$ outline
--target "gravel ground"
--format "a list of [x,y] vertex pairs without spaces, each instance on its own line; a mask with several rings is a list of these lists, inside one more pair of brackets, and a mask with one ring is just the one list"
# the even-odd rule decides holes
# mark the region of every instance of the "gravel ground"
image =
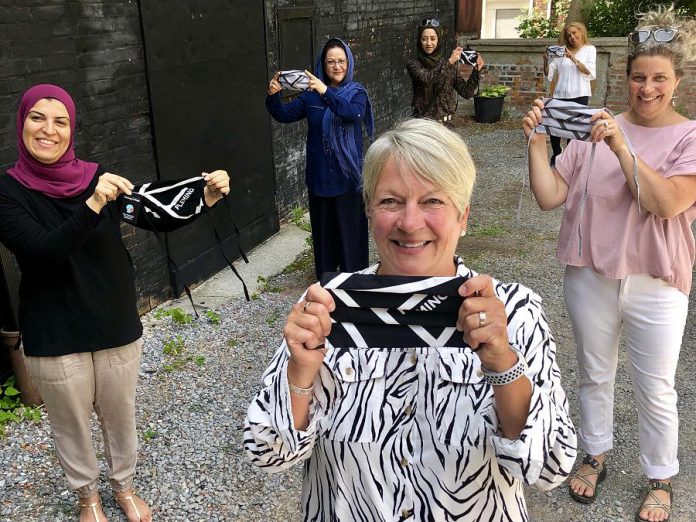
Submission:
[[[306,253],[296,262],[297,269],[270,279],[265,290],[252,303],[234,302],[218,309],[221,324],[215,325],[204,317],[188,325],[177,325],[168,317],[157,319],[153,312],[145,316],[145,349],[137,400],[140,449],[136,487],[153,508],[156,521],[300,521],[301,469],[270,476],[257,470],[247,463],[242,447],[243,419],[249,402],[259,385],[261,374],[279,342],[285,315],[302,290],[313,281],[311,262]],[[470,215],[469,234],[461,241],[459,251],[471,267],[504,280],[521,281],[541,294],[559,347],[558,357],[573,415],[577,419],[577,376],[572,335],[562,298],[562,265],[555,260],[555,243],[560,217],[559,211],[542,213],[528,197],[523,198],[521,225],[515,224],[515,211],[525,171],[525,144],[516,122],[480,126],[467,120],[458,122],[480,172]],[[26,423],[10,426],[7,438],[0,441],[0,521],[62,521],[75,519],[76,505],[60,469],[51,441],[46,416],[37,424]],[[635,405],[625,357],[622,353],[616,385],[615,430],[616,447],[608,459],[609,474],[594,505],[583,506],[571,501],[564,486],[544,494],[529,487],[527,499],[533,521],[631,521],[644,493],[645,480],[639,469]],[[696,412],[695,391],[696,355],[693,350],[696,335],[692,311],[689,316],[677,379],[681,422],[681,472],[675,481],[675,507],[672,522],[696,521],[696,451]],[[102,494],[109,521],[125,520],[104,485]],[[163,346],[181,337],[180,355],[163,355]],[[95,443],[102,458],[101,434],[93,422]]]

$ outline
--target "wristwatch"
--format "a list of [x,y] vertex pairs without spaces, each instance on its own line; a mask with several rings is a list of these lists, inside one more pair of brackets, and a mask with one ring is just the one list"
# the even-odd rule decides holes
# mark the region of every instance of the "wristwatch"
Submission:
[[511,368],[503,372],[492,372],[481,366],[484,379],[490,384],[494,386],[501,386],[509,384],[513,382],[525,374],[528,369],[527,363],[522,352],[514,347],[510,346],[511,350],[516,353],[518,360]]

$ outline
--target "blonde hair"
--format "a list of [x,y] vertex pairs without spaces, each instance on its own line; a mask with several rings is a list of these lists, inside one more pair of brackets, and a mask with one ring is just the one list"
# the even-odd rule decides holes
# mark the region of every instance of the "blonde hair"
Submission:
[[559,43],[564,46],[568,45],[567,44],[567,32],[570,28],[574,28],[580,31],[582,39],[581,44],[582,45],[589,43],[587,30],[586,26],[582,23],[577,21],[573,21],[566,24],[561,32],[559,36]]
[[696,58],[696,21],[692,18],[681,18],[673,5],[668,7],[659,6],[650,11],[638,14],[638,23],[635,30],[647,29],[672,28],[677,30],[677,36],[670,42],[657,42],[651,37],[641,44],[635,44],[629,40],[629,44],[626,75],[631,73],[632,63],[638,56],[662,56],[670,59],[678,78],[684,75],[683,65],[685,61],[690,61]]
[[453,202],[461,217],[469,205],[476,177],[476,171],[467,146],[459,135],[439,123],[429,119],[409,119],[398,123],[390,130],[381,135],[369,148],[365,158],[363,170],[363,197],[368,210],[382,170],[388,159],[393,158],[396,162],[406,164],[413,172],[441,188]]

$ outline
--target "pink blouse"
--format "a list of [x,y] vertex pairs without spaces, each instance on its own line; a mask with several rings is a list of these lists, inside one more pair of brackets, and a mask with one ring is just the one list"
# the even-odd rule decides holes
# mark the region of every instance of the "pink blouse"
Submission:
[[[556,168],[569,187],[559,237],[557,258],[566,264],[588,267],[606,278],[621,279],[628,275],[646,273],[661,278],[688,295],[690,290],[696,249],[691,224],[696,217],[696,208],[694,204],[682,213],[670,219],[663,219],[642,208],[639,215],[637,203],[629,189],[617,158],[604,142],[597,144],[591,173],[590,166],[591,142],[572,140],[556,161]],[[639,158],[666,178],[678,175],[696,175],[696,120],[664,127],[650,128],[630,123],[620,114],[617,119]]]

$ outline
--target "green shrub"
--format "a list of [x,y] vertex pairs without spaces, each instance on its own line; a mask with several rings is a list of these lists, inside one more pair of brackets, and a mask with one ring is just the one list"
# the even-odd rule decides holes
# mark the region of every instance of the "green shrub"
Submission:
[[674,5],[682,15],[694,15],[696,11],[696,2],[691,0],[653,1],[619,0],[595,0],[592,5],[583,9],[583,16],[587,22],[588,33],[593,37],[616,37],[627,36],[635,27],[637,22],[636,12],[645,11],[661,5],[666,6]]
[[498,84],[494,85],[487,86],[481,89],[479,95],[481,97],[504,97],[510,92],[511,88],[502,84]]

